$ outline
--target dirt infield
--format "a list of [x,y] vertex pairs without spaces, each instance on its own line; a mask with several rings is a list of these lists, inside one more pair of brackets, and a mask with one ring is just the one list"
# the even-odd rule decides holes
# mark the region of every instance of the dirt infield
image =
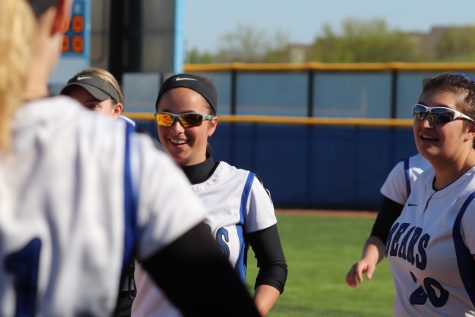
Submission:
[[288,214],[317,215],[332,217],[344,217],[375,218],[377,214],[375,211],[363,211],[341,210],[323,210],[317,209],[319,210],[307,209],[276,209],[276,213]]

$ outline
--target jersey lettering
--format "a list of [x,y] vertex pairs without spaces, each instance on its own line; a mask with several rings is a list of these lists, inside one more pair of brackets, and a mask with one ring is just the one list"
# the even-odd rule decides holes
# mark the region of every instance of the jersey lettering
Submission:
[[399,241],[401,237],[401,235],[405,232],[409,225],[408,223],[404,223],[400,225],[399,228],[395,234],[391,244],[390,252],[390,256],[397,256],[397,252],[399,248]]
[[401,258],[406,259],[407,255],[407,243],[412,232],[416,228],[412,227],[405,236],[402,241],[399,249],[398,256]]
[[229,247],[227,243],[229,243],[229,235],[228,230],[222,227],[217,230],[216,236],[216,240],[218,244],[228,259],[230,256],[230,251]]
[[[432,278],[428,277],[423,280],[423,285],[420,285],[410,296],[409,300],[412,305],[424,305],[428,298],[433,307],[440,307],[444,306],[447,302],[449,297],[449,292],[436,280]],[[415,283],[417,283],[417,279],[414,274],[410,272],[412,278]]]
[[430,238],[430,237],[427,233],[422,236],[420,240],[419,239],[418,250],[419,254],[416,254],[416,267],[420,269],[420,270],[424,270],[426,267],[427,263],[427,259],[425,251],[426,247],[427,248]]
[[14,286],[16,294],[16,302],[15,317],[29,317],[35,315],[37,288],[39,264],[41,247],[41,240],[37,238],[34,238],[23,248],[7,256],[5,260],[5,267],[8,272],[14,274]]
[[414,226],[409,229],[409,223],[395,223],[390,232],[386,246],[386,251],[388,256],[396,256],[405,260],[421,270],[425,269],[427,265],[427,256],[425,250],[427,247],[431,236],[426,233],[421,236],[422,232],[422,229]]
[[414,249],[414,248],[422,232],[422,228],[416,227],[413,234],[409,244],[406,256],[406,260],[412,264],[413,266],[415,262]]

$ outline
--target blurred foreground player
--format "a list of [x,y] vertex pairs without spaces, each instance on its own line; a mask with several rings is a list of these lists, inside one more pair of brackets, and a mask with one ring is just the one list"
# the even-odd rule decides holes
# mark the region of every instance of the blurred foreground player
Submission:
[[209,229],[203,222],[204,210],[200,202],[191,191],[185,177],[166,156],[157,152],[149,138],[133,134],[125,123],[95,115],[68,97],[48,98],[47,79],[59,56],[64,27],[67,23],[71,4],[70,0],[0,0],[0,261],[0,316],[110,316],[115,308],[120,273],[134,254],[173,302],[188,316],[259,316],[251,298],[209,234]]

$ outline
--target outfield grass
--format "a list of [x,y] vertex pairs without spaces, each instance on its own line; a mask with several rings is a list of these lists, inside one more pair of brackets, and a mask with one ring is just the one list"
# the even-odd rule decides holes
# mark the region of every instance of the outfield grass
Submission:
[[[341,218],[313,215],[289,214],[278,214],[279,230],[289,270],[285,291],[268,317],[288,317],[323,316],[327,317],[338,316],[373,317],[392,316],[392,304],[395,292],[389,267],[385,260],[379,265],[376,272],[371,281],[366,281],[356,289],[349,288],[344,282],[345,276],[349,268],[360,256],[362,246],[370,230],[373,220],[364,218]],[[251,249],[249,250],[247,284],[253,286],[256,273],[255,259]]]

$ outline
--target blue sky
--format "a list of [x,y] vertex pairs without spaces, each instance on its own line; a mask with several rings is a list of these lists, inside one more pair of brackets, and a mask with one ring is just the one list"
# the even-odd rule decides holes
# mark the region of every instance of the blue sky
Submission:
[[399,0],[395,1],[379,0],[284,0],[184,0],[184,33],[186,49],[194,47],[204,50],[215,51],[218,47],[222,35],[236,30],[238,25],[251,26],[266,33],[270,37],[278,31],[285,33],[290,42],[295,43],[308,44],[318,35],[324,24],[330,24],[334,30],[338,29],[344,19],[353,18],[368,20],[374,18],[381,18],[385,19],[389,27],[407,31],[429,32],[432,25],[445,26],[451,25],[460,26],[470,24],[475,25],[475,0]]

